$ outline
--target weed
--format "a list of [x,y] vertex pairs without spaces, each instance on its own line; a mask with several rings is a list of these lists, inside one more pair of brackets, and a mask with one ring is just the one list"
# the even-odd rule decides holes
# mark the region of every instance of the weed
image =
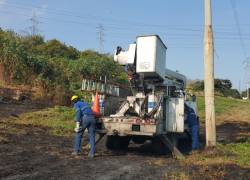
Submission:
[[19,120],[16,121],[16,123],[21,124],[27,124],[36,125],[49,128],[51,133],[51,134],[55,135],[66,136],[72,134],[74,126],[74,112],[73,108],[71,108],[60,106],[55,106],[54,108],[50,108],[43,110],[34,112],[26,113],[21,115]]
[[238,165],[250,167],[250,141],[246,142],[240,143],[233,143],[222,145],[224,144],[218,144],[218,148],[222,149],[225,153],[226,154],[231,153],[236,155],[236,157],[230,158],[230,156],[225,156],[225,159],[227,159],[235,161]]

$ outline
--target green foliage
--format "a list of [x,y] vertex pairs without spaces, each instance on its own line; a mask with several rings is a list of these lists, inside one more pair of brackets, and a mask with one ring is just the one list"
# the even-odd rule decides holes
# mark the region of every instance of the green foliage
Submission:
[[197,81],[193,84],[192,85],[192,89],[195,91],[203,91],[204,89],[204,81]]
[[[222,95],[226,97],[241,98],[241,96],[237,89],[230,89],[232,88],[232,84],[230,80],[224,79],[215,79],[214,82],[214,88],[216,93]],[[195,91],[203,91],[204,89],[204,81],[197,81],[191,85],[192,89]]]
[[112,80],[112,82],[127,83],[127,78],[122,68],[112,60],[112,57],[106,54],[100,54],[91,50],[88,50],[81,52],[71,46],[66,45],[57,40],[44,41],[43,37],[38,35],[34,36],[21,36],[11,31],[4,31],[0,29],[0,63],[4,66],[6,77],[9,77],[9,83],[20,84],[24,84],[41,87],[46,93],[56,91],[60,88],[60,93],[69,94],[75,93],[78,94],[81,86],[82,77],[89,78],[99,79],[100,76],[106,76],[108,80]]
[[240,99],[241,97],[241,96],[238,90],[236,89],[228,89],[223,91],[225,92],[223,94],[225,95],[223,96],[236,98]]
[[55,106],[57,107],[45,109],[40,111],[33,112],[22,114],[18,120],[17,119],[16,123],[21,124],[30,124],[34,126],[36,125],[39,126],[49,128],[51,134],[61,136],[65,136],[72,135],[75,123],[74,120],[74,109],[72,108],[61,106]]
[[69,59],[78,59],[80,54],[78,50],[71,46],[67,46],[59,41],[55,39],[54,39],[45,43],[40,46],[40,53],[45,56],[49,58],[58,57],[63,57]]
[[227,157],[227,159],[231,159],[236,161],[239,165],[246,166],[250,166],[250,150],[249,152],[250,146],[250,142],[248,139],[248,141],[240,143],[221,144],[218,145],[218,148],[222,149],[225,153],[226,154],[233,154],[237,156],[235,157],[236,156],[231,157]]
[[231,81],[226,79],[225,80],[223,79],[215,79],[214,82],[215,90],[217,90],[219,92],[223,92],[225,90],[231,89],[232,85]]

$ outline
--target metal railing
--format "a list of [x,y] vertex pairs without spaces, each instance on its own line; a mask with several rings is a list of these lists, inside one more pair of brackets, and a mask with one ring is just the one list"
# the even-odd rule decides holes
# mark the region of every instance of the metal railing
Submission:
[[106,94],[114,96],[119,96],[120,92],[120,89],[118,85],[107,83],[105,81],[97,80],[87,79],[83,79],[82,81],[82,85],[81,90],[84,91],[93,92],[97,91],[102,94]]

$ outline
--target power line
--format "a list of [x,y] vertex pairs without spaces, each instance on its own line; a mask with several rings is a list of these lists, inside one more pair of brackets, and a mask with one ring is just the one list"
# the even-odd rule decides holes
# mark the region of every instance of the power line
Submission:
[[104,28],[102,24],[99,24],[97,27],[97,31],[99,43],[99,52],[102,53],[104,52]]
[[[197,38],[201,39],[202,37],[202,32],[197,30],[193,31],[190,31],[190,29],[175,27],[171,26],[169,29],[168,26],[164,26],[157,28],[156,32],[161,34],[162,31],[163,35],[166,33],[166,30],[169,32],[167,37],[165,38],[168,39],[172,39],[170,40],[177,39],[192,39]],[[130,34],[132,36],[136,36],[138,33],[143,34],[148,34],[148,30],[149,28],[146,29],[145,33],[138,30],[136,35],[132,30],[131,32],[131,28],[113,24],[111,25],[105,25],[105,27],[108,26],[108,27],[111,31],[105,29],[105,35],[109,36],[109,38],[117,38],[121,39],[125,38],[122,36]],[[59,18],[51,18],[40,16],[38,17],[46,20],[45,23],[47,22],[47,23],[51,20],[56,22],[57,23],[70,23],[80,25],[84,25],[84,28],[96,28],[96,24],[92,22],[88,22],[76,20],[70,20]],[[215,39],[218,41],[223,42],[231,40],[238,40],[238,34],[236,34],[232,32],[220,31],[216,31],[215,34]],[[100,36],[100,30],[98,31],[99,49],[101,51],[103,51],[103,38],[104,33],[102,31],[103,36]],[[198,46],[193,46],[193,43],[192,43],[186,46],[181,45],[173,46],[173,48],[198,48]],[[15,12],[8,12],[7,10],[7,13],[16,14],[27,16],[27,14],[23,14]],[[244,39],[250,38],[249,34],[244,34]],[[217,52],[219,51],[215,50],[215,54],[218,59],[219,57]],[[145,28],[138,26],[140,27],[133,28],[133,30],[135,29],[141,28],[144,30]],[[151,28],[154,28],[154,25],[151,25]],[[27,10],[29,8],[23,8]],[[165,27],[166,29],[162,29]]]
[[233,11],[233,13],[237,29],[238,33],[238,34],[240,41],[241,46],[244,57],[247,58],[247,54],[246,49],[242,36],[240,25],[238,16],[238,12],[237,12],[235,0],[230,0]]
[[231,0],[230,3],[231,1],[232,10],[233,8],[233,13],[237,29],[239,38],[242,51],[245,59],[247,59],[242,63],[245,63],[245,68],[244,66],[245,72],[245,78],[244,76],[246,88],[247,94],[247,98],[249,98],[250,76],[250,58],[248,57],[247,56],[246,46],[245,46],[242,35],[239,21],[238,14],[236,7],[236,3],[235,0]]
[[[107,25],[109,24],[105,24],[106,28],[108,26],[109,28],[113,30],[116,29],[120,31],[125,30],[131,30],[131,27],[124,27],[124,25],[131,25],[136,26],[136,28],[139,28],[145,29],[146,26],[148,31],[149,28],[156,28],[157,26],[157,31],[154,30],[154,32],[163,32],[163,31],[159,31],[159,29],[164,28],[164,34],[166,32],[165,29],[166,29],[169,31],[174,30],[172,31],[178,32],[176,31],[196,32],[201,34],[197,35],[195,35],[201,37],[202,35],[202,30],[200,29],[180,28],[180,26],[175,25],[175,26],[147,24],[135,23],[135,22],[121,23],[121,22],[124,22],[119,20],[119,22],[120,24],[114,24],[114,23]],[[81,22],[69,20],[61,19],[58,20],[61,22],[67,22],[77,24],[91,24],[95,27],[97,26],[93,24],[92,18],[96,18],[95,19],[98,17],[93,17],[92,15],[88,15],[89,18],[87,18],[87,16],[78,15],[72,12],[63,10],[49,8],[45,8],[37,6],[25,4],[15,3],[14,5],[12,4],[8,4],[9,6],[13,6],[19,8],[26,9],[26,10],[30,8],[24,7],[24,5],[29,7],[31,8],[44,9],[54,14],[60,15],[64,15],[68,17],[75,17],[85,19],[85,20],[91,18],[91,22]],[[220,34],[226,35],[227,34],[231,36],[235,34],[232,32],[219,31],[215,31],[215,35]],[[250,34],[244,34],[245,37],[250,37]],[[114,21],[118,21],[118,20],[112,19],[108,19]],[[42,17],[40,18],[44,18],[46,17]],[[135,29],[135,28],[134,26],[133,29]],[[181,35],[176,35],[179,36]],[[229,37],[224,37],[227,38]]]
[[[197,29],[190,28],[186,28],[186,26],[180,25],[165,25],[153,24],[149,24],[138,22],[125,21],[123,20],[111,18],[105,18],[94,16],[90,14],[84,15],[69,11],[60,9],[51,8],[47,8],[36,6],[30,4],[16,3],[14,4],[8,3],[9,6],[12,6],[17,8],[26,9],[26,10],[31,8],[44,9],[51,13],[58,15],[61,15],[69,17],[73,17],[82,19],[86,20],[91,19],[92,24],[93,23],[93,19],[95,19],[99,21],[112,21],[112,23],[106,24],[104,25],[107,26],[107,25],[114,29],[126,29],[130,30],[132,28],[130,27],[125,28],[120,26],[123,25],[129,25],[133,26],[133,30],[135,27],[140,28],[146,28],[144,27],[151,28],[158,28],[156,29],[162,28],[175,31],[179,31],[196,32],[203,32],[201,28]],[[234,32],[228,32],[218,31],[218,33],[224,33],[222,34],[228,33],[232,34]],[[201,25],[197,25],[197,27],[201,27]],[[120,24],[115,23],[113,22],[117,22]],[[249,35],[250,37],[250,34],[248,34]]]
[[[85,26],[84,28],[96,27],[95,23],[84,22],[80,21],[68,20],[56,18],[49,18],[40,16],[38,17],[47,21],[47,24],[49,20],[52,20],[58,23],[60,22],[64,23],[68,23],[80,25],[84,25]],[[174,33],[169,32],[167,37],[172,39],[175,38],[196,38],[194,37],[201,38],[203,33],[195,32],[199,34],[194,34],[186,33],[188,34],[183,34],[183,32],[179,32],[175,31]],[[233,35],[232,32],[215,32],[215,39],[228,40],[237,40],[238,38],[238,36]],[[116,34],[120,36],[121,33],[123,35],[126,34],[134,35],[134,31],[131,31],[131,28],[127,30],[126,29],[128,28],[120,28],[119,30],[116,27],[110,26],[109,29],[112,29],[111,36],[115,35]],[[12,12],[3,10],[2,9],[0,13],[7,13],[20,15],[25,16],[27,16],[27,14],[22,13]],[[165,33],[166,31],[157,30],[156,32],[161,33],[159,32]],[[244,36],[245,39],[249,39],[250,37],[246,36],[249,34],[245,35]],[[185,32],[187,30],[181,29],[179,29],[179,31],[183,31]],[[168,32],[169,31],[172,30],[167,28]],[[118,30],[117,32],[115,34],[115,30]],[[230,33],[228,34],[223,34],[225,33]],[[44,21],[45,22],[46,24],[46,21]]]

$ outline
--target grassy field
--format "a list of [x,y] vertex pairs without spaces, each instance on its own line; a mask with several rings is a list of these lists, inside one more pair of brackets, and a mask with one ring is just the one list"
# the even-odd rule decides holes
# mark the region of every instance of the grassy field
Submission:
[[[250,101],[244,101],[244,100],[228,98],[224,97],[216,96],[215,99],[215,112],[217,116],[219,116],[224,113],[228,113],[230,111],[235,108],[244,107],[246,107],[244,106],[250,107]],[[205,100],[203,96],[199,96],[201,97],[197,97],[198,110],[199,114],[201,120],[204,121],[205,117]],[[249,116],[250,114],[250,109],[249,111]]]
[[[32,112],[22,114],[18,119],[16,119],[15,123],[35,126],[39,126],[43,127],[48,128],[51,135],[62,136],[72,136],[74,127],[74,110],[69,107],[57,106],[53,108],[48,108],[43,110]],[[218,142],[218,146],[213,150],[216,155],[207,156],[206,154],[202,153],[194,155],[188,158],[187,161],[191,158],[193,163],[197,164],[207,164],[219,162],[227,162],[234,163],[240,166],[250,167],[250,141],[249,137],[244,136],[240,142],[236,142],[228,143]],[[250,110],[250,102],[240,100],[232,99],[221,97],[215,97],[216,111],[216,118],[219,119],[220,123],[225,123],[228,117],[233,118],[245,118],[249,126]],[[203,122],[204,120],[204,97],[198,97],[198,104],[199,114]],[[240,123],[241,119],[238,119]]]
[[56,106],[53,108],[48,108],[43,110],[22,114],[16,122],[16,123],[36,126],[40,126],[44,127],[49,128],[49,130],[52,135],[63,136],[67,136],[72,134],[73,133],[74,125],[75,125],[74,120],[74,112],[73,108],[66,107],[62,106]]
[[[45,127],[49,127],[54,135],[69,135],[72,130],[74,126],[74,112],[73,108],[69,107],[59,106],[54,106],[56,107],[44,109],[39,111],[25,113],[20,116],[16,122],[18,123],[27,124],[37,125]],[[227,114],[232,112],[236,109],[239,115],[240,113],[244,114],[244,116],[248,116],[248,112],[250,118],[250,101],[244,101],[236,99],[231,99],[223,97],[215,97],[215,108],[216,116],[219,118],[226,115]],[[204,122],[205,116],[205,110],[204,97],[198,97],[197,100],[199,115],[202,122]],[[249,112],[245,111],[249,110]],[[234,116],[236,115],[234,112]]]
[[[213,150],[220,155],[218,156],[207,156],[203,154],[198,154],[194,156],[196,163],[204,163],[208,164],[213,163],[217,161],[220,161],[224,163],[234,163],[240,166],[246,167],[250,167],[250,144],[249,131],[247,135],[240,132],[243,136],[237,141],[230,141],[230,139],[227,139],[227,143],[223,142],[218,142],[218,146]],[[216,122],[217,126],[222,125],[229,123],[233,126],[241,125],[241,123],[244,123],[243,126],[250,126],[249,121],[250,123],[250,101],[247,101],[236,99],[221,97],[216,96],[215,99],[215,104]],[[204,97],[198,97],[197,100],[199,115],[202,123],[204,123],[205,119],[205,106]],[[230,133],[230,131],[225,125],[225,133]],[[217,136],[220,135],[217,129]],[[235,134],[231,134],[232,136]]]

